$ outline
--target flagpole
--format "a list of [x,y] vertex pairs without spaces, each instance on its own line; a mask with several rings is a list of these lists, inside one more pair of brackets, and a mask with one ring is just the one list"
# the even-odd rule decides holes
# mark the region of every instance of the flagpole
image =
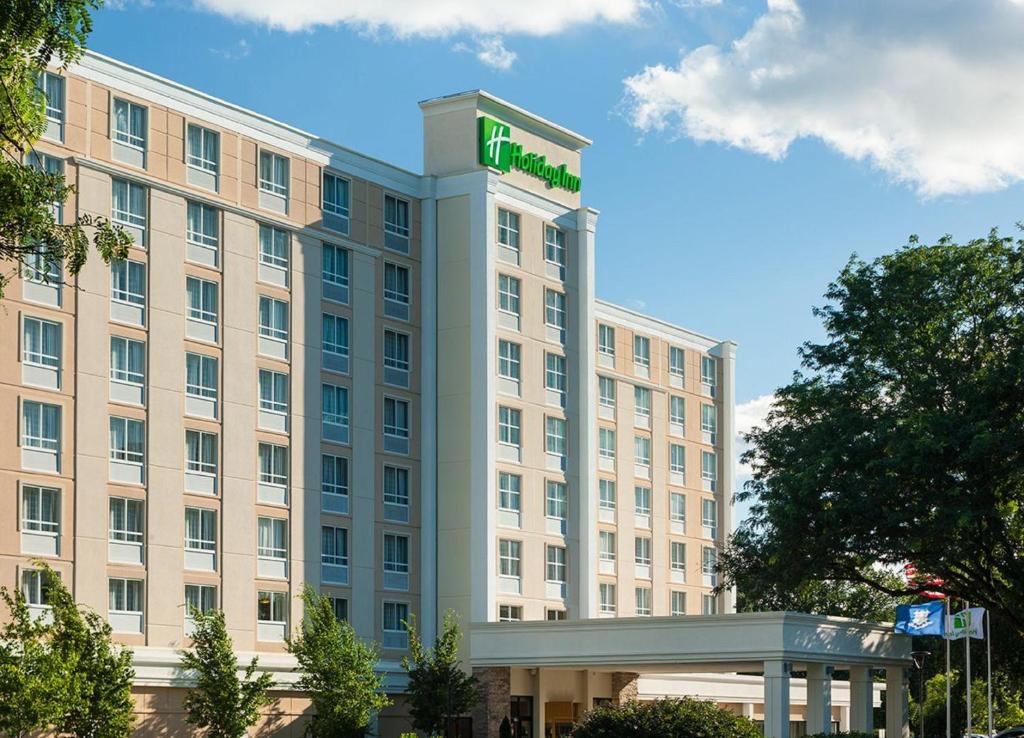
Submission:
[[990,611],[986,608],[985,615],[985,632],[987,651],[987,667],[988,689],[988,736],[994,736],[993,725],[992,688],[991,663],[991,641],[992,635],[991,630]]
[[946,738],[952,738],[951,723],[951,645],[950,632],[951,628],[950,615],[950,600],[947,596],[945,603],[946,618],[945,623],[945,631],[944,635],[946,652]]
[[966,721],[968,738],[972,735],[972,721],[971,680],[970,637],[971,620],[970,607],[969,601],[965,601],[965,611],[967,614],[967,637],[965,638],[966,668],[967,681],[966,686],[966,700],[967,714]]

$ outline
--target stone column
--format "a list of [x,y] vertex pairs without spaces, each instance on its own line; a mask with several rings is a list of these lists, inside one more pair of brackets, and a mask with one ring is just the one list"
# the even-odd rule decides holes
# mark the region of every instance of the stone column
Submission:
[[885,704],[886,720],[886,738],[909,738],[910,734],[909,715],[909,695],[907,670],[897,666],[891,666],[886,668],[886,700]]
[[634,701],[638,699],[638,680],[639,674],[631,672],[613,672],[611,678],[612,694],[613,698],[617,700],[618,704],[623,704],[630,701]]
[[482,698],[472,712],[473,730],[473,738],[490,738],[497,735],[502,721],[510,712],[510,667],[473,667],[473,676],[477,678]]
[[850,732],[873,732],[873,690],[871,668],[862,666],[852,666],[850,670]]
[[773,660],[764,662],[764,738],[789,738],[790,700],[790,678],[791,664],[785,661]]
[[822,733],[831,734],[832,730],[831,707],[832,666],[821,664],[809,663],[807,667],[807,710],[806,714],[807,730],[808,734]]

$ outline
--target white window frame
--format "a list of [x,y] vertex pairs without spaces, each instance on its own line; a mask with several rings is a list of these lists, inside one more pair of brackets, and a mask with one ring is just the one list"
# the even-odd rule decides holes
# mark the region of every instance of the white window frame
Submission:
[[[686,562],[685,543],[677,541],[670,541],[670,570],[686,573]],[[677,555],[681,552],[681,556]]]
[[[615,408],[616,404],[616,383],[614,378],[602,376],[598,376],[599,401],[599,405],[610,408]],[[606,391],[610,388],[610,392]]]
[[615,480],[601,478],[599,481],[599,508],[615,511],[617,504],[617,486]]
[[650,616],[652,613],[651,605],[652,595],[651,587],[635,587],[635,614],[638,616]]
[[[409,604],[404,602],[389,600],[382,601],[382,633],[407,634],[407,627],[403,624],[409,621]],[[392,612],[390,618],[388,612],[390,606]]]
[[521,579],[522,571],[522,545],[521,541],[514,539],[499,539],[498,554],[498,564],[499,576],[514,579]]
[[[382,429],[385,436],[408,440],[410,436],[412,419],[411,418],[411,404],[407,399],[384,395],[383,400]],[[401,422],[404,415],[404,424]]]
[[613,531],[599,530],[599,559],[603,561],[615,562],[617,560],[616,533]]
[[616,455],[616,429],[602,427],[599,427],[599,457],[615,460]]
[[[63,324],[24,314],[22,322],[22,362],[28,365],[60,370],[62,348]],[[46,344],[46,333],[48,329],[56,332],[56,354],[48,354],[43,351]],[[35,327],[39,341],[30,341],[28,337],[29,326]],[[34,349],[29,345],[36,342],[38,348]]]
[[[146,429],[144,420],[120,416],[110,416],[109,421],[110,430],[109,453],[110,461],[140,466],[145,464],[146,440]],[[129,450],[129,428],[140,428],[142,451]],[[122,426],[124,443],[123,448],[114,447],[114,428],[118,425]]]
[[[349,407],[348,388],[344,386],[327,383],[322,383],[322,421],[327,424],[336,425],[343,427],[348,427],[349,423]],[[324,407],[324,401],[329,394],[333,399],[333,403],[337,405],[339,412],[328,412]]]
[[[349,550],[348,529],[344,527],[324,524],[321,528],[321,563],[325,565],[347,567],[349,563]],[[329,547],[324,545],[329,539],[331,544]]]
[[[214,281],[192,276],[186,276],[186,314],[189,319],[216,326],[218,321],[219,303],[219,284]],[[189,283],[198,285],[198,292],[199,302],[198,306],[193,306],[190,301],[188,287]]]
[[678,492],[670,492],[669,499],[669,513],[670,521],[680,523],[685,526],[686,520],[686,498],[685,494]]
[[[207,553],[216,552],[217,546],[217,511],[211,508],[194,507],[188,506],[185,509],[185,525],[184,548],[189,551],[197,551]],[[198,526],[197,536],[190,535],[190,518],[193,518]],[[207,537],[206,533],[212,533],[212,537]]]
[[650,338],[639,335],[634,335],[634,343],[633,360],[636,365],[649,368],[651,363],[650,346]]
[[635,564],[643,566],[650,566],[652,562],[652,539],[648,536],[635,536],[634,541],[634,560]]
[[513,276],[499,273],[498,277],[499,307],[499,311],[519,317],[521,308],[521,280]]
[[602,581],[599,585],[599,609],[601,614],[614,615],[617,611],[617,591],[616,584]]
[[507,406],[499,406],[498,411],[498,432],[499,443],[518,448],[521,446],[521,424],[522,418],[520,409]]
[[[389,328],[384,328],[384,338],[382,342],[383,363],[385,367],[408,373],[411,367],[410,357],[411,353],[411,337],[406,333]],[[389,356],[389,345],[398,350]],[[395,338],[389,340],[390,335]],[[404,346],[404,357],[402,350]]]
[[651,466],[651,437],[643,435],[634,435],[634,459],[635,463],[644,466]]
[[565,356],[551,352],[545,352],[545,388],[558,393],[564,396],[567,392],[567,360]]
[[[49,72],[43,72],[37,80],[37,86],[43,91],[45,98],[45,114],[47,119],[63,125],[65,119],[66,101],[66,81],[63,76]],[[59,92],[59,105],[52,99],[51,92]],[[51,83],[54,88],[51,90]]]
[[[215,175],[219,174],[220,138],[219,133],[205,127],[189,122],[186,127],[186,166],[206,171]],[[214,153],[217,158],[212,160],[206,157],[207,149],[206,140],[209,136],[215,140]],[[193,154],[191,144],[193,139],[192,134],[193,130],[198,132],[199,155]]]
[[[412,276],[410,267],[388,261],[384,261],[384,277],[383,296],[384,300],[407,306],[411,306],[411,286]],[[403,271],[405,275],[405,292],[400,291],[399,276]]]
[[385,463],[382,470],[382,499],[385,504],[398,506],[408,509],[410,505],[410,499],[411,473],[409,468]]
[[634,411],[636,415],[647,418],[651,417],[652,398],[653,392],[648,388],[634,385]]
[[716,540],[718,532],[718,508],[717,501],[713,499],[702,498],[701,503],[701,521],[705,537]]
[[686,613],[686,592],[678,590],[672,590],[670,593],[670,616],[684,616]]
[[[411,231],[411,216],[412,206],[410,201],[406,199],[390,193],[385,193],[384,197],[383,222],[384,231],[398,236],[404,238],[409,238]],[[394,209],[397,220],[388,220],[388,203],[389,199],[395,203]],[[404,218],[402,213],[403,209],[400,205],[404,205]]]
[[[218,453],[219,449],[217,434],[192,428],[186,428],[185,433],[186,439],[185,443],[186,453],[186,472],[215,476],[218,468]],[[192,457],[191,451],[193,447],[189,443],[190,437],[196,439],[199,456],[198,459]],[[212,460],[206,456],[206,452],[212,448]],[[212,437],[212,447],[207,443]]]
[[557,546],[549,544],[545,546],[546,551],[545,582],[564,584],[567,582],[567,549],[563,546]]
[[[208,204],[196,201],[187,201],[186,239],[188,243],[207,249],[215,253],[219,251],[219,228],[220,222],[218,209]],[[212,229],[208,228],[212,223]]]
[[685,349],[675,346],[669,346],[669,362],[668,371],[670,375],[677,376],[681,378],[685,378]]
[[564,270],[567,264],[566,232],[552,225],[545,225],[545,261],[555,265]]
[[521,513],[522,487],[522,476],[508,472],[498,472],[498,493],[499,491],[498,503],[499,509],[517,513]]
[[701,429],[702,433],[708,433],[714,436],[717,432],[718,423],[717,422],[717,409],[714,405],[706,403],[701,403]]
[[[107,501],[108,542],[143,545],[145,537],[145,502],[139,499],[115,496],[110,496]],[[138,523],[138,529],[129,528],[128,523],[130,519],[129,508],[135,508],[134,518]],[[114,527],[114,508],[120,508],[118,515],[121,519],[123,527]]]
[[[186,395],[208,400],[216,401],[218,396],[218,361],[217,357],[195,352],[186,352],[186,380],[185,391]],[[198,369],[199,383],[190,383],[189,378],[189,361],[198,362]],[[206,369],[212,365],[213,386],[202,383],[204,376],[208,373]]]
[[717,481],[717,456],[714,452],[710,452],[702,449],[701,454],[701,476],[702,480],[712,482]]
[[567,319],[566,306],[566,294],[555,289],[545,288],[545,325],[562,331],[566,330]]
[[[345,287],[349,287],[350,255],[348,249],[334,244],[322,243],[321,276],[323,281]],[[334,267],[333,271],[327,270],[325,262],[331,262],[330,266]],[[337,271],[337,266],[344,264],[344,272]]]
[[521,346],[517,343],[503,339],[499,339],[498,344],[498,375],[519,382],[521,377]]
[[499,244],[517,252],[520,250],[520,215],[514,212],[503,208],[499,208],[497,222],[497,239]]
[[[322,312],[322,351],[344,357],[348,357],[350,352],[350,343],[349,321],[347,317],[328,312]],[[338,333],[344,333],[344,343],[337,342]],[[332,324],[333,328],[328,331],[328,324]],[[329,340],[329,333],[333,335],[333,340]]]
[[598,323],[598,352],[614,358],[615,354],[615,328],[609,324]]
[[[258,312],[259,320],[259,335],[274,340],[284,342],[288,342],[289,330],[288,324],[289,318],[289,302],[266,295],[260,295]],[[264,324],[264,314],[269,321]],[[265,312],[263,308],[265,304],[267,308]]]
[[717,363],[714,357],[706,356],[701,356],[701,380],[702,384],[712,387],[716,386],[717,382]]
[[[20,530],[29,532],[56,536],[60,534],[61,522],[61,489],[27,484],[21,487]],[[44,514],[47,509],[51,515],[48,519]]]
[[566,419],[560,418],[553,416],[545,416],[545,449],[548,454],[564,457],[568,455],[568,423]]
[[568,488],[566,483],[553,480],[545,480],[545,516],[549,519],[561,521],[565,522],[568,518]]
[[[113,140],[121,144],[144,152],[147,148],[148,132],[148,107],[122,98],[114,97],[112,102],[111,113],[111,136]],[[118,126],[118,104],[126,106],[126,114],[125,119],[129,130],[123,131]],[[142,132],[132,131],[133,122],[136,120],[132,114],[134,109],[142,112],[141,118]]]
[[[345,218],[350,218],[351,186],[351,180],[334,173],[324,170],[322,176],[322,207],[323,211]],[[338,184],[344,184],[344,203],[337,202],[337,198],[333,201],[328,200],[327,195],[328,186],[327,188],[328,179],[334,180],[335,185],[334,188],[336,194],[339,190]]]
[[[23,447],[58,453],[61,447],[62,419],[62,406],[28,399],[22,401],[22,425],[21,444]],[[53,438],[42,435],[45,430],[44,415],[48,410],[56,413],[57,438]],[[38,415],[37,424],[39,431],[39,435],[28,435],[28,419],[30,414]]]
[[[349,461],[347,457],[333,454],[321,453],[321,489],[322,493],[348,498],[349,494]],[[327,481],[328,475],[323,472],[327,465],[334,468],[331,475],[336,479],[332,482]],[[343,475],[343,479],[337,478]]]
[[685,458],[685,447],[681,444],[669,443],[669,466],[670,472],[679,474],[685,476],[686,467]]
[[[145,186],[130,180],[116,177],[112,179],[111,221],[117,224],[135,228],[146,229],[148,214],[148,198]],[[116,210],[116,199],[112,193],[119,187],[123,187],[128,210]],[[134,201],[133,192],[142,190],[143,213],[133,211],[132,206]]]
[[[257,622],[272,625],[287,626],[287,593],[285,592],[270,590],[259,590],[257,594]],[[260,611],[259,601],[264,594],[270,606],[270,620],[262,619]]]
[[[132,260],[112,260],[110,264],[111,274],[111,301],[145,308],[146,300],[146,263]],[[131,292],[132,271],[141,273],[142,292]],[[117,287],[115,281],[121,271],[123,271],[123,288]]]
[[[685,418],[686,414],[685,407],[685,397],[677,395],[669,395],[669,422],[675,424],[685,427]],[[677,410],[682,411],[677,413]]]
[[[258,171],[259,189],[266,191],[281,197],[287,198],[289,193],[290,161],[288,157],[261,148],[259,152]],[[283,174],[284,183],[277,181],[279,169],[276,165],[279,160],[284,164],[280,169]]]
[[[258,372],[258,397],[260,410],[285,416],[289,410],[289,374],[264,367],[259,367]],[[266,386],[270,389],[269,395],[265,397],[263,391]]]
[[[287,446],[262,441],[258,442],[258,473],[259,483],[280,487],[285,487],[288,483],[289,450]],[[265,459],[270,462],[265,464]]]
[[[108,580],[108,614],[142,615],[144,611],[143,592],[143,581],[138,579],[111,577]],[[124,608],[114,607],[112,602],[116,599],[121,599]],[[133,604],[130,600],[135,600],[138,609],[128,609]],[[119,596],[117,590],[121,590]],[[130,590],[135,590],[133,594]]]
[[258,241],[259,251],[259,263],[287,271],[289,262],[290,238],[288,231],[261,223],[259,227]]
[[644,485],[634,485],[634,512],[638,515],[650,516],[652,508],[652,488]]
[[[382,536],[382,568],[385,573],[402,574],[408,575],[410,571],[411,549],[411,540],[409,535],[391,532],[384,532]],[[401,542],[404,541],[404,552]]]
[[[257,521],[257,558],[282,561],[286,561],[288,557],[288,520],[284,518],[268,516],[258,516]],[[268,545],[264,545],[260,542],[262,530],[269,530]]]

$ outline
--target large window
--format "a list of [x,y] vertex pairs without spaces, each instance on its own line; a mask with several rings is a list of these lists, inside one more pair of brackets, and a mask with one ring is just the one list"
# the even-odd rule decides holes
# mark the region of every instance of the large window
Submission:
[[669,464],[670,472],[681,475],[685,478],[685,447],[679,444],[669,443]]
[[500,244],[508,248],[519,251],[519,236],[520,218],[518,214],[502,209],[498,209],[498,240]]
[[288,341],[288,302],[262,295],[259,299],[259,331],[261,336],[280,341]]
[[26,315],[23,320],[23,349],[22,358],[25,363],[36,366],[59,369],[61,364],[61,324],[32,317]]
[[288,269],[288,260],[289,234],[284,230],[261,224],[259,228],[259,259],[262,264],[282,269]]
[[708,404],[701,404],[701,428],[702,432],[712,435],[712,442],[714,442],[714,438],[717,432],[717,412],[715,406]]
[[45,98],[45,113],[48,120],[61,125],[64,121],[65,111],[65,81],[63,77],[46,71],[37,79],[37,86],[43,91]]
[[60,446],[61,424],[61,406],[26,400],[22,404],[23,421],[22,440],[22,446],[28,448],[54,452],[58,451]]
[[498,407],[498,437],[499,443],[518,447],[520,445],[521,415],[520,410],[504,406]]
[[384,292],[383,296],[385,300],[398,303],[407,307],[410,303],[410,272],[408,268],[389,262],[384,262]]
[[599,560],[613,562],[617,559],[616,546],[616,535],[614,532],[601,530],[599,533]]
[[564,271],[567,262],[566,255],[565,235],[564,231],[549,225],[545,227],[545,260],[560,267]]
[[644,486],[636,485],[634,489],[634,499],[635,503],[634,510],[637,515],[649,516],[651,513],[651,488]]
[[349,323],[347,318],[330,313],[322,313],[322,347],[323,351],[345,357],[349,356]]
[[683,348],[673,346],[669,346],[669,374],[675,376],[682,378],[685,376],[685,353]]
[[652,391],[647,387],[634,386],[634,407],[636,415],[649,419],[651,414]]
[[111,497],[108,502],[109,516],[109,525],[108,536],[110,541],[122,543],[142,544],[144,537],[143,529],[144,521],[144,504],[142,500],[116,497]]
[[545,289],[545,321],[546,325],[562,330],[566,330],[566,301],[565,294],[551,289]]
[[643,566],[650,566],[651,562],[651,538],[647,537],[637,536],[635,539],[635,564]]
[[142,581],[129,579],[113,578],[108,580],[108,608],[110,613],[141,614],[143,610],[142,589]]
[[614,511],[616,508],[616,485],[615,480],[599,479],[599,504],[600,508]]
[[614,460],[616,455],[616,431],[609,428],[599,427],[599,456],[607,459]]
[[145,186],[127,180],[114,178],[112,182],[112,220],[116,223],[136,228],[146,228],[146,205],[147,195]]
[[114,97],[113,104],[113,127],[112,134],[114,140],[125,145],[142,150],[146,150],[147,130],[147,110],[144,106]]
[[186,618],[190,618],[193,613],[206,613],[217,608],[217,587],[210,585],[185,584],[185,593]]
[[217,535],[216,511],[212,509],[186,507],[185,512],[185,548],[189,550],[207,552],[215,552]]
[[276,625],[283,625],[287,623],[287,592],[258,591],[258,599],[257,618],[259,622]]
[[615,380],[610,377],[598,376],[599,400],[600,405],[605,407],[614,408],[616,404],[616,389]]
[[289,160],[283,156],[266,151],[260,151],[259,162],[259,188],[282,197],[287,197],[288,193]]
[[193,277],[186,277],[187,318],[194,320],[215,325],[218,319],[218,284],[214,282]]
[[682,616],[686,614],[686,593],[681,591],[672,591],[670,594],[670,615],[675,616]]
[[258,517],[258,556],[263,558],[283,560],[287,558],[287,520],[282,518]]
[[670,544],[670,567],[673,571],[677,571],[685,573],[686,565],[685,544],[681,542],[673,541]]
[[404,535],[385,533],[383,537],[383,569],[385,573],[408,574],[410,569],[409,560],[409,537]]
[[348,388],[329,384],[322,384],[322,415],[324,423],[342,426],[348,426],[349,419],[348,398]]
[[604,324],[599,324],[598,329],[598,351],[601,353],[611,357],[615,357],[615,330],[612,326]]
[[673,424],[685,427],[685,398],[681,396],[671,395],[669,398],[669,421]]
[[115,301],[143,307],[145,303],[146,287],[145,263],[128,260],[118,260],[110,262],[111,280],[111,299]]
[[288,481],[288,448],[284,446],[260,442],[258,446],[259,468],[259,483],[277,486],[286,486]]
[[385,397],[383,412],[383,433],[387,436],[392,436],[405,439],[409,439],[410,433],[409,401],[390,397]]
[[638,436],[634,436],[635,463],[642,466],[650,466],[651,462],[651,438],[647,436]]
[[684,494],[676,492],[671,492],[669,498],[669,509],[671,522],[678,523],[685,525],[686,519],[686,499]]
[[110,435],[110,459],[114,461],[140,465],[144,462],[144,442],[145,436],[144,421],[121,417],[110,417],[109,421]]
[[567,378],[566,357],[554,353],[546,352],[545,357],[545,388],[564,395],[567,390]]
[[385,329],[383,340],[383,363],[385,367],[404,372],[410,372],[410,351],[408,334],[402,333],[389,329]]
[[194,124],[187,124],[187,165],[205,170],[214,174],[218,174],[219,164],[219,134],[213,131]]
[[517,622],[522,621],[523,617],[522,610],[522,606],[517,605],[499,604],[498,619],[499,622]]
[[702,450],[701,455],[702,464],[701,465],[701,472],[702,480],[714,483],[717,478],[717,458],[715,453]]
[[261,410],[281,414],[288,413],[288,375],[267,369],[259,369],[259,401]]
[[321,556],[323,564],[337,566],[348,566],[349,561],[348,544],[348,532],[345,528],[330,526],[322,526],[321,543]]
[[600,602],[599,609],[602,614],[616,614],[616,585],[611,583],[600,583],[599,588]]
[[505,274],[498,274],[499,303],[499,310],[516,316],[520,316],[520,304],[521,284],[519,279]]
[[505,539],[499,540],[499,573],[501,576],[518,578],[521,576],[521,545],[520,541]]
[[520,345],[506,340],[499,340],[498,345],[498,375],[518,382],[520,379]]
[[567,487],[565,483],[548,480],[545,485],[546,491],[546,517],[562,521],[567,520]]
[[33,485],[24,485],[21,490],[21,530],[39,533],[45,533],[58,534],[60,527],[60,491],[57,489],[41,487]]
[[186,356],[186,394],[195,397],[211,400],[216,400],[218,395],[217,386],[217,367],[218,361],[216,357],[188,352]]
[[712,539],[717,538],[718,524],[718,509],[717,502],[712,499],[702,499],[701,503],[702,517],[702,526],[705,537]]
[[650,340],[649,338],[638,335],[634,337],[634,363],[639,366],[646,367],[650,367]]
[[546,582],[563,583],[567,582],[566,549],[563,547],[547,545],[546,548]]
[[704,586],[717,586],[717,550],[712,547],[702,547],[702,574],[704,578]]
[[188,242],[216,251],[219,243],[219,215],[218,210],[206,204],[189,201],[187,205],[187,218],[186,237]]
[[385,504],[408,508],[410,502],[409,489],[409,468],[386,465],[383,468],[383,500]]
[[348,219],[350,213],[349,206],[349,181],[325,171],[323,175],[323,210],[328,213]]
[[512,511],[517,513],[521,511],[521,476],[504,472],[498,474],[499,504],[499,509]]
[[322,249],[322,277],[323,281],[341,286],[347,287],[349,283],[349,253],[347,249],[324,243]]
[[567,452],[567,420],[550,416],[545,418],[545,447],[547,453],[559,456],[565,456]]
[[639,616],[649,616],[653,613],[651,607],[652,595],[651,588],[647,587],[637,587],[635,590],[635,613]]
[[348,459],[344,457],[322,454],[322,493],[344,496],[349,495],[349,482]]
[[406,628],[405,623],[409,622],[409,607],[407,603],[393,602],[385,601],[383,604],[382,630],[387,634],[400,634],[404,637],[406,633]]
[[216,434],[191,429],[187,429],[185,441],[186,449],[186,471],[214,476],[217,472],[217,453],[218,447]]
[[701,356],[701,382],[706,385],[713,387],[717,384],[717,370],[716,361],[713,357],[705,356]]
[[707,615],[712,615],[717,614],[717,599],[714,595],[708,594],[702,594],[702,614]]
[[384,201],[384,228],[385,232],[394,234],[405,239],[410,236],[410,229],[409,202],[386,193]]

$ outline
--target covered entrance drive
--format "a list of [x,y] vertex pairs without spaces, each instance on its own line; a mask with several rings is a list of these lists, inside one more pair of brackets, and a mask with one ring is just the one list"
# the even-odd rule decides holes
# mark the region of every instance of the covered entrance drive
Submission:
[[[469,635],[472,670],[482,683],[484,699],[474,716],[474,737],[497,736],[502,718],[509,717],[522,738],[556,738],[582,713],[603,701],[624,701],[638,698],[638,684],[645,674],[678,673],[760,675],[760,715],[739,705],[727,705],[739,713],[763,719],[765,737],[788,738],[794,708],[791,704],[792,672],[806,673],[800,691],[807,733],[832,732],[835,719],[832,702],[832,674],[839,669],[849,674],[846,720],[849,730],[869,731],[873,728],[874,674],[885,672],[886,707],[886,738],[909,738],[907,670],[912,664],[909,637],[892,634],[890,626],[794,613],[752,613],[708,616],[603,619],[472,624]],[[722,702],[720,694],[692,694]]]

